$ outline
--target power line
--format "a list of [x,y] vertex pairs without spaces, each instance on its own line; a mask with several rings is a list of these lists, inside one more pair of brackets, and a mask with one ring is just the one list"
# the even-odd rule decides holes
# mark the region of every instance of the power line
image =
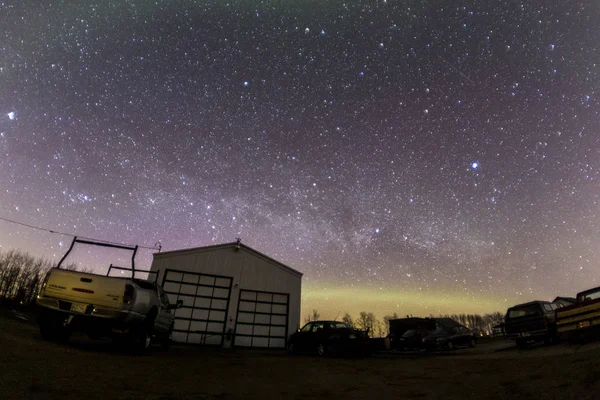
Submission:
[[[28,224],[6,218],[0,216],[0,220],[34,229],[43,231],[51,233],[74,237],[81,237],[76,235],[59,231]],[[112,242],[100,239],[96,239],[87,237],[82,237],[80,238],[111,244],[121,245],[132,246],[132,245],[122,243]],[[160,241],[153,246],[138,245],[138,247],[153,250],[157,250],[160,252],[162,248]]]

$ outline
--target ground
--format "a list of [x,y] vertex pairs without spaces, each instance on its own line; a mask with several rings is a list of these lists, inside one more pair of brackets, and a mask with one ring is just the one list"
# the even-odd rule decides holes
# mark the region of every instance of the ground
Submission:
[[35,325],[3,310],[0,314],[0,384],[3,399],[133,399],[137,398],[170,400],[181,399],[436,399],[597,399],[600,392],[600,342],[581,345],[563,344],[551,346],[538,346],[528,350],[518,350],[508,340],[494,340],[480,343],[475,349],[463,349],[436,355],[376,355],[370,358],[318,358],[310,356],[289,356],[285,353],[254,350],[229,350],[182,346],[176,346],[165,352],[157,348],[146,356],[134,356],[117,351],[107,342],[75,337],[66,345],[51,343],[42,340]]

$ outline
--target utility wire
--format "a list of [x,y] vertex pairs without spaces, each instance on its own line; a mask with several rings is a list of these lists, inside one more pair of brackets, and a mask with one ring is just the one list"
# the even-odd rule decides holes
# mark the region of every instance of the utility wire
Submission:
[[[32,225],[17,221],[6,218],[0,216],[0,220],[34,229],[43,231],[51,233],[74,237],[79,237],[83,239],[89,239],[87,240],[97,241],[105,243],[118,245],[133,246],[133,245],[107,241],[104,240],[91,238],[87,237],[83,237],[55,230],[53,230],[37,226]],[[160,252],[162,248],[160,241],[151,247],[143,245],[138,245],[138,247],[153,250],[157,250]]]

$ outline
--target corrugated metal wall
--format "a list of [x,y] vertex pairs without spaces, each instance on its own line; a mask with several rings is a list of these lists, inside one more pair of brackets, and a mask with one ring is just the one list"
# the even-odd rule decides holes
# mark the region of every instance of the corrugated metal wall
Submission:
[[[156,254],[151,267],[152,271],[160,271],[158,281],[162,283],[165,269],[186,271],[228,276],[233,277],[233,286],[229,305],[228,318],[225,331],[230,329],[235,330],[235,326],[240,289],[285,293],[289,293],[289,303],[288,338],[300,325],[301,278],[267,258],[243,248],[237,250],[232,246],[220,248],[202,248],[172,253]],[[225,342],[224,346],[228,347],[231,343]]]

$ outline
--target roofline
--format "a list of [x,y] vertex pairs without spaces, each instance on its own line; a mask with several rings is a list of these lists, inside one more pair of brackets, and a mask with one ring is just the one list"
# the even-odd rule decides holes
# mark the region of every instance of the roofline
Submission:
[[226,243],[214,245],[197,247],[185,249],[180,249],[157,253],[153,253],[153,258],[162,258],[165,256],[170,256],[189,253],[193,253],[202,250],[213,250],[223,248],[236,247],[247,251],[253,253],[274,263],[285,270],[297,276],[302,277],[304,274],[278,261],[273,258],[266,255],[242,243],[234,242],[229,242],[231,243]]
[[519,307],[527,305],[542,303],[553,303],[553,301],[543,300],[534,300],[529,302],[517,304],[513,306],[509,307],[509,309],[516,308],[514,307]]

